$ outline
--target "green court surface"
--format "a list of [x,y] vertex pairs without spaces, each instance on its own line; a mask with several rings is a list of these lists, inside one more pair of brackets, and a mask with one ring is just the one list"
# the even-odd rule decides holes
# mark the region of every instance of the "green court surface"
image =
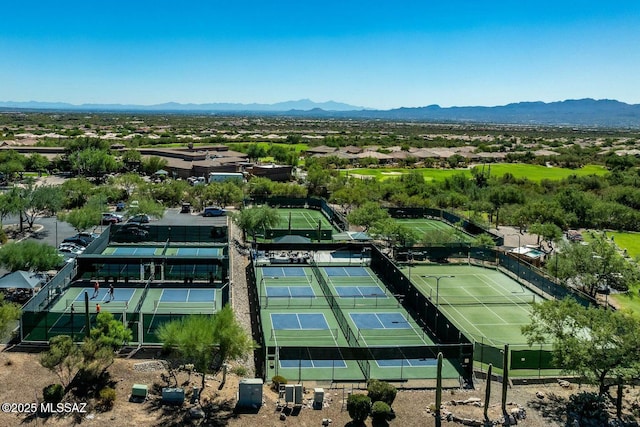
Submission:
[[395,222],[408,228],[415,230],[418,234],[419,238],[422,239],[426,236],[438,242],[458,242],[469,243],[474,241],[474,237],[464,232],[457,229],[446,222],[434,219],[418,218],[414,219],[394,219]]
[[[282,375],[289,379],[308,380],[364,380],[363,369],[373,378],[390,379],[435,378],[436,359],[414,359],[403,356],[402,348],[430,346],[434,344],[430,337],[422,330],[369,268],[360,266],[320,266],[320,272],[327,282],[331,298],[337,305],[333,310],[311,267],[299,266],[265,266],[255,269],[261,305],[261,322],[267,348],[279,349],[275,353],[284,352],[284,359],[275,354],[267,363],[267,376]],[[381,347],[398,349],[398,359],[346,361],[340,357],[339,347],[355,347],[366,348]],[[314,360],[309,350],[315,347],[328,347],[336,350],[322,349],[325,360]],[[451,363],[445,361],[445,377],[457,378],[459,373]],[[286,347],[300,347],[306,348],[298,351],[304,354],[287,353]],[[345,336],[345,327],[348,328],[349,337]]]
[[308,229],[315,230],[318,228],[318,224],[320,221],[322,230],[330,230],[334,228],[323,213],[321,211],[309,209],[297,209],[277,208],[276,211],[280,217],[280,220],[278,224],[274,229],[287,229],[304,230]]
[[25,340],[32,341],[48,341],[51,337],[62,334],[73,335],[75,339],[81,340],[86,332],[85,293],[88,293],[90,325],[94,325],[99,303],[101,312],[111,312],[117,320],[134,321],[138,319],[137,309],[139,309],[141,322],[138,326],[130,325],[134,329],[134,342],[143,332],[145,342],[158,342],[155,333],[158,326],[166,321],[175,319],[187,314],[200,314],[209,315],[214,314],[221,309],[221,290],[210,288],[188,288],[175,285],[171,287],[150,289],[145,293],[142,287],[132,288],[116,284],[112,299],[107,286],[103,285],[95,296],[93,287],[70,287],[60,296],[48,312],[36,313],[30,319],[35,327]]
[[422,293],[430,298],[433,303],[466,335],[475,341],[499,347],[505,343],[514,344],[524,344],[526,340],[519,329],[530,322],[531,304],[543,300],[540,296],[499,271],[494,269],[465,265],[439,266],[416,266],[411,269],[411,280]]

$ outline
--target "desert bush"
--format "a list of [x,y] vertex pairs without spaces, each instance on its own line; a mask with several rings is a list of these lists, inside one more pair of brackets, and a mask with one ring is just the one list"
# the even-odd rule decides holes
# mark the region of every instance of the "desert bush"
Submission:
[[392,385],[386,382],[373,379],[369,381],[367,388],[368,395],[373,403],[379,401],[386,403],[388,406],[392,406],[394,400],[397,394],[397,389]]
[[367,419],[371,410],[371,399],[367,396],[363,394],[353,394],[348,397],[347,402],[347,410],[350,416],[355,423],[360,423]]
[[243,366],[237,366],[232,369],[232,373],[238,376],[239,377],[246,377],[248,372],[247,368]]
[[391,408],[388,404],[382,401],[377,401],[372,404],[371,410],[371,416],[374,421],[387,421],[393,419]]
[[280,385],[288,384],[287,383],[287,379],[284,377],[279,375],[275,375],[277,376],[272,377],[272,388],[276,391],[278,390]]
[[43,388],[43,398],[45,402],[50,403],[57,403],[61,402],[64,396],[64,387],[60,384],[51,384]]
[[116,390],[110,387],[106,387],[101,389],[99,393],[100,406],[105,410],[109,410],[113,407],[116,397]]

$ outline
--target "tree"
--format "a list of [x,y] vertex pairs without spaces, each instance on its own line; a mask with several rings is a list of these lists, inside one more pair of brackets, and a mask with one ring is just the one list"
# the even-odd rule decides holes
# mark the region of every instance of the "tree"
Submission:
[[371,226],[370,231],[373,236],[386,240],[388,247],[397,244],[404,247],[412,247],[419,239],[418,232],[414,229],[399,223],[392,218],[388,217],[376,222]]
[[72,226],[79,232],[84,231],[101,223],[102,215],[101,209],[94,206],[87,206],[73,210],[67,213],[58,215],[58,218],[62,221],[68,222]]
[[228,305],[213,316],[197,315],[189,315],[176,320],[164,323],[158,328],[157,336],[163,343],[164,348],[169,350],[174,354],[194,364],[195,369],[202,374],[202,386],[204,390],[206,374],[220,370],[223,364],[230,360],[243,357],[253,349],[255,345],[250,336],[235,319],[232,308]]
[[640,376],[640,320],[629,313],[590,307],[583,307],[571,298],[562,300],[551,300],[532,306],[531,323],[522,327],[522,332],[526,337],[529,344],[553,342],[553,357],[555,362],[563,371],[581,376],[599,387],[599,394],[603,395],[611,384],[624,384]]
[[143,172],[150,176],[159,170],[163,169],[167,166],[168,162],[166,159],[156,156],[151,156],[142,160],[142,168]]
[[529,232],[537,235],[537,244],[539,245],[541,239],[545,241],[549,247],[551,252],[553,249],[553,243],[558,241],[562,238],[563,234],[561,229],[557,225],[550,223],[534,223],[529,227]]
[[20,242],[10,242],[0,248],[0,264],[12,272],[20,270],[35,271],[45,271],[50,270],[59,265],[61,260],[56,248],[47,244],[28,240]]
[[372,202],[366,202],[361,206],[353,210],[347,217],[348,220],[351,224],[363,226],[365,231],[372,227],[377,222],[389,218],[389,213],[378,204],[380,203]]
[[626,261],[602,235],[595,235],[594,240],[588,245],[575,244],[566,242],[562,244],[553,261],[547,264],[547,269],[558,278],[582,290],[591,296],[595,296],[599,288],[610,286],[617,290],[626,291],[630,284],[638,279],[638,271]]
[[351,394],[347,400],[347,410],[354,423],[362,423],[366,420],[369,415],[371,408],[371,399],[367,396],[363,394]]
[[264,233],[266,229],[272,228],[278,225],[280,221],[280,217],[276,210],[267,206],[261,206],[244,209],[233,216],[233,219],[243,232],[243,240],[246,240],[246,234],[251,235],[254,242],[256,241],[258,233]]
[[31,184],[22,189],[21,194],[23,210],[22,212],[29,228],[31,229],[37,217],[46,214],[55,214],[62,206],[62,197],[63,193],[60,187],[47,185],[36,187]]
[[82,354],[79,348],[73,341],[71,337],[66,335],[59,335],[52,338],[49,342],[49,349],[41,354],[39,360],[41,365],[57,375],[61,383],[66,390],[80,368],[82,361]]
[[5,339],[15,326],[15,322],[20,318],[21,310],[17,304],[4,300],[4,294],[0,293],[0,340]]
[[103,311],[96,316],[95,325],[90,331],[89,336],[85,338],[81,348],[83,356],[83,364],[82,368],[83,374],[96,378],[106,371],[113,362],[115,358],[115,352],[132,339],[132,332],[129,328],[125,327],[121,321],[114,318],[113,314]]

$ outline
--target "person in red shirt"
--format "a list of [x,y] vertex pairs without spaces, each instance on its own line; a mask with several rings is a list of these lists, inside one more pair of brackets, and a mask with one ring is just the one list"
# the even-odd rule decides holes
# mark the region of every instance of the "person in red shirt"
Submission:
[[94,283],[94,292],[92,298],[92,299],[96,298],[99,294],[99,290],[100,286],[99,282],[96,280]]

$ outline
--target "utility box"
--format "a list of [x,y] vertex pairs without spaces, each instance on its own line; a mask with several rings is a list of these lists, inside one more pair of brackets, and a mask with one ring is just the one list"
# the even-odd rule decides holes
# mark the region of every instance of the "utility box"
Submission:
[[303,388],[302,384],[295,384],[294,387],[294,404],[296,405],[300,405],[302,404],[303,396]]
[[290,384],[286,384],[288,385],[285,385],[285,402],[288,403],[293,403],[294,401],[294,391],[295,393],[294,385]]
[[179,405],[183,405],[185,398],[184,388],[175,388],[163,387],[162,390],[162,404]]
[[146,385],[139,384],[135,384],[132,386],[131,397],[141,399],[146,399],[148,394],[148,386]]
[[322,407],[324,400],[324,395],[325,393],[323,388],[314,388],[314,390],[313,403],[314,407]]
[[237,407],[259,407],[262,405],[263,395],[263,380],[259,378],[253,379],[242,379],[239,383],[238,400]]

